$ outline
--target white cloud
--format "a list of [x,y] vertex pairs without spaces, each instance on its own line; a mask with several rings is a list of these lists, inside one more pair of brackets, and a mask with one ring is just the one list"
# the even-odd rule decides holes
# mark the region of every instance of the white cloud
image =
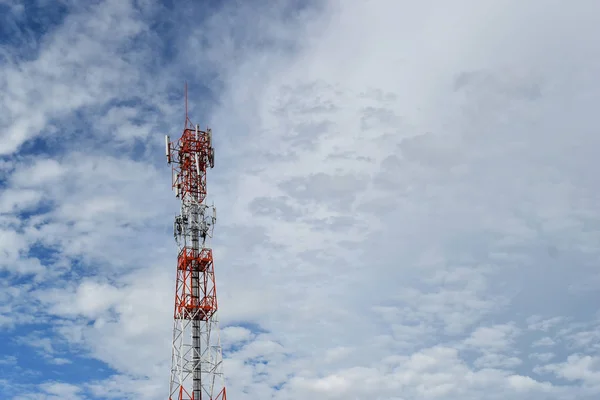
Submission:
[[70,400],[80,400],[84,398],[80,394],[81,390],[78,386],[59,382],[48,382],[39,385],[40,392],[27,394],[18,394],[13,398],[16,400],[27,400],[31,399],[50,400],[57,400],[61,399]]
[[555,345],[555,341],[549,337],[544,337],[533,343],[534,348],[535,347],[547,346],[551,346]]
[[222,334],[226,341],[233,344],[246,341],[252,338],[252,333],[249,329],[237,326],[231,326],[222,330]]
[[511,345],[514,338],[519,332],[513,325],[509,324],[499,325],[489,327],[481,327],[476,329],[469,338],[464,341],[465,344],[479,349],[495,349],[502,350],[507,348]]
[[2,213],[9,213],[13,212],[26,211],[26,210],[36,206],[42,198],[42,193],[32,190],[18,190],[10,189],[4,191],[0,196],[0,209]]
[[533,316],[528,318],[527,322],[529,323],[528,329],[533,330],[540,330],[546,332],[551,328],[562,322],[566,319],[562,317],[556,317],[545,319],[540,318],[542,317],[537,316]]
[[546,382],[539,382],[529,377],[514,375],[508,378],[510,385],[520,392],[526,392],[532,390],[538,389],[545,390],[551,389],[551,385]]
[[15,356],[3,356],[2,360],[1,358],[0,361],[0,365],[11,365],[15,364],[17,359],[16,358]]
[[61,383],[55,382],[57,383],[48,383],[41,385],[43,390],[50,394],[56,395],[66,399],[69,398],[77,398],[77,393],[81,391],[77,386]]
[[12,183],[18,187],[37,187],[42,185],[46,186],[52,184],[57,180],[61,178],[65,179],[66,170],[58,161],[51,159],[43,159],[39,160],[35,160],[33,164],[30,164],[23,168],[18,169],[16,173],[12,177]]
[[555,356],[555,354],[551,353],[531,353],[529,356],[529,358],[536,359],[542,362],[547,362],[554,358]]
[[540,370],[553,372],[560,377],[572,381],[576,381],[581,380],[587,385],[594,387],[597,390],[600,384],[600,374],[597,370],[599,359],[595,356],[577,354],[573,354],[568,357],[566,361],[562,363],[550,364],[540,368]]

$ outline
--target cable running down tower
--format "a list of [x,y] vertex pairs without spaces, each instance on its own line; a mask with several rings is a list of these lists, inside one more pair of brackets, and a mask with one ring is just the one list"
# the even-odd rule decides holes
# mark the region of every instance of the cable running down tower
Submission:
[[200,130],[198,125],[194,126],[188,116],[186,84],[185,95],[185,121],[183,133],[179,140],[171,142],[170,137],[166,136],[166,155],[168,164],[172,165],[172,187],[181,202],[181,212],[174,220],[174,234],[179,250],[177,262],[171,373],[170,378],[169,400],[226,400],[226,392],[222,366],[222,353],[217,315],[217,298],[212,251],[208,244],[216,222],[216,208],[205,204],[207,193],[206,173],[208,167],[214,168],[214,149],[212,145],[212,133],[210,127],[205,131]]

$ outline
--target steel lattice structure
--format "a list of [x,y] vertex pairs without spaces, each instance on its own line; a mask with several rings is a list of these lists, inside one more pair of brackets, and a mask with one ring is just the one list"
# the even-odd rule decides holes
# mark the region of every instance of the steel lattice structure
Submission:
[[207,193],[206,174],[208,167],[214,168],[214,149],[212,145],[212,133],[210,129],[203,131],[188,118],[186,85],[185,102],[186,113],[183,133],[179,140],[171,142],[169,136],[166,136],[166,154],[168,164],[172,165],[172,186],[181,202],[181,212],[174,220],[174,234],[179,250],[177,264],[171,374],[170,379],[169,400],[226,400],[225,382],[222,370],[222,352],[217,315],[218,307],[212,251],[207,242],[212,237],[216,218],[216,208],[205,204]]

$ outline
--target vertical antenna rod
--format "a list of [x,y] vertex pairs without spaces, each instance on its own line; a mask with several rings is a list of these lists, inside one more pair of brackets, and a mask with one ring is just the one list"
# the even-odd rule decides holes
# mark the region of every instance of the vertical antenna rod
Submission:
[[166,155],[168,164],[172,164],[172,187],[181,202],[181,211],[174,221],[174,236],[178,246],[172,354],[169,400],[226,400],[226,392],[222,366],[222,352],[217,314],[217,298],[212,250],[207,242],[213,235],[213,231],[216,220],[216,208],[205,204],[207,193],[206,176],[207,168],[214,168],[214,149],[212,145],[212,133],[210,127],[205,131],[200,130],[198,125],[194,126],[188,116],[187,82],[185,88],[185,123],[181,139],[172,142],[166,135]]

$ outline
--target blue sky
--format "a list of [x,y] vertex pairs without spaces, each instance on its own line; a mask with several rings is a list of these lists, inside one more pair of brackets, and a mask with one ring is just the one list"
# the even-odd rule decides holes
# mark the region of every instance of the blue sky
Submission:
[[600,189],[597,183],[599,137],[597,127],[600,7],[596,2],[500,1],[323,1],[186,1],[0,1],[0,397],[8,399],[165,399],[168,389],[176,249],[171,222],[178,209],[164,155],[164,135],[179,136],[184,122],[183,86],[188,81],[191,120],[213,130],[217,164],[208,177],[209,200],[217,205],[219,217],[213,242],[228,393],[231,399],[463,399],[592,400],[600,395],[599,275]]

